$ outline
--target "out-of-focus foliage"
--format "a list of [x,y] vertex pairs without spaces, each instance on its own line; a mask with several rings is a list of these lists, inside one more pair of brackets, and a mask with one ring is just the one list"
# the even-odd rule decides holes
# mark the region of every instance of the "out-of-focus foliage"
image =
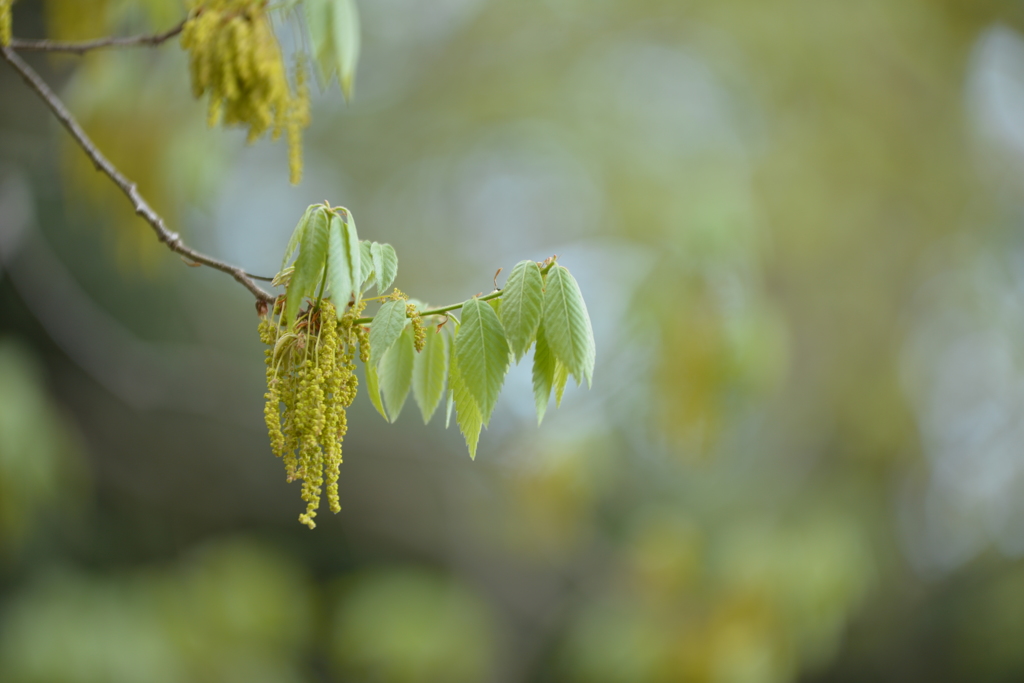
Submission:
[[[114,51],[90,56],[89,61],[75,72],[65,91],[68,102],[94,144],[128,177],[132,179],[154,207],[173,226],[188,217],[187,207],[208,202],[216,189],[225,170],[223,144],[217,134],[205,131],[200,107],[189,98],[182,76],[186,61],[180,53],[169,51],[131,56]],[[61,144],[69,196],[68,221],[83,224],[82,212],[103,217],[103,223],[111,228],[118,264],[128,273],[152,272],[166,250],[138,218],[120,190],[99,172],[71,139],[62,139]]]
[[85,471],[77,432],[47,394],[42,369],[33,354],[21,344],[4,336],[0,341],[0,560],[8,560],[16,556],[21,547],[56,510],[72,511],[85,493],[84,484]]
[[302,663],[313,645],[314,601],[323,604],[321,618],[328,623],[326,648],[332,653],[331,665],[342,678],[370,676],[381,682],[478,681],[486,678],[494,665],[495,635],[493,616],[479,596],[458,582],[432,572],[407,568],[370,572],[348,578],[327,596],[317,596],[307,574],[272,549],[246,540],[229,540],[201,549],[176,564],[107,576],[92,576],[59,568],[45,570],[0,616],[0,676],[13,683],[45,680],[54,683],[198,681],[223,682],[259,680],[286,683],[308,680]]
[[8,45],[11,39],[12,22],[11,11],[11,6],[14,0],[0,0],[0,46],[4,46]]
[[343,680],[369,678],[385,683],[473,682],[488,679],[494,656],[494,627],[492,618],[485,604],[469,590],[452,579],[418,570],[379,570],[348,578],[341,591],[331,632],[331,649],[339,677]]
[[729,525],[707,538],[695,521],[670,508],[645,510],[635,522],[623,547],[624,564],[610,594],[601,596],[580,612],[569,636],[564,664],[573,679],[585,681],[655,681],[666,680],[764,682],[792,681],[803,667],[819,667],[834,655],[850,612],[859,607],[874,576],[864,541],[855,525],[840,517],[795,522],[754,521]]
[[[541,0],[382,0],[358,3],[363,31],[358,97],[314,97],[303,187],[287,188],[277,148],[253,147],[219,167],[197,154],[189,179],[216,167],[217,200],[196,211],[192,200],[168,201],[189,233],[254,272],[272,274],[302,207],[330,197],[359,213],[361,237],[391,243],[404,255],[396,286],[440,303],[491,290],[493,268],[558,253],[586,295],[599,355],[590,393],[571,386],[538,430],[530,368],[512,368],[474,463],[456,437],[410,420],[386,426],[366,400],[354,402],[339,493],[346,509],[310,534],[289,521],[301,511],[268,455],[259,423],[260,374],[249,300],[217,274],[178,268],[144,291],[116,285],[91,232],[67,230],[68,207],[51,190],[54,164],[39,149],[48,129],[31,94],[1,68],[0,161],[30,170],[40,224],[0,281],[4,331],[37,342],[59,402],[71,411],[87,439],[99,502],[78,539],[37,527],[32,539],[56,558],[25,554],[19,574],[1,576],[4,665],[28,666],[18,652],[99,652],[67,680],[111,680],[115,657],[92,624],[109,612],[145,660],[145,673],[251,670],[231,657],[199,656],[169,636],[163,603],[122,595],[151,574],[182,604],[212,601],[191,623],[216,650],[275,653],[282,679],[738,682],[913,680],[1009,681],[1024,678],[1021,578],[1024,481],[1021,451],[1024,283],[1024,8],[1003,0],[867,0],[855,3],[734,0]],[[36,321],[47,317],[19,291],[18,267],[35,238],[49,240],[88,292],[138,334],[216,349],[253,369],[251,383],[236,380],[235,412],[197,399],[178,413],[121,405],[76,372],[67,359],[101,348],[102,333],[82,327],[80,342],[52,349]],[[180,557],[203,540],[215,548],[240,527],[275,540],[273,555],[318,607],[266,631],[219,635],[216,597],[195,598]],[[145,84],[100,96],[100,84],[121,72],[93,54],[69,76],[91,83],[116,124],[100,146],[138,138],[138,162],[159,170],[188,137],[161,150],[110,112],[130,106]],[[187,64],[169,44],[181,73],[148,68],[149,53],[119,53],[160,89],[167,113],[186,100]],[[169,26],[182,18],[118,14],[112,0],[102,25],[74,37]],[[42,23],[32,2],[14,5],[15,35]],[[175,198],[168,176],[139,167],[130,171]],[[283,594],[269,585],[244,592],[254,606]],[[201,106],[167,119],[203,127]],[[189,132],[204,151],[222,131]],[[285,57],[306,38],[280,33]],[[145,322],[155,307],[172,332]],[[207,382],[238,378],[217,366]],[[71,108],[88,114],[76,83]],[[55,614],[42,628],[25,614]]]
[[197,681],[222,682],[261,680],[285,683],[303,680],[298,661],[308,644],[311,611],[308,581],[301,569],[265,548],[246,541],[233,541],[203,550],[172,568],[142,569],[117,576],[94,577],[57,569],[42,571],[29,588],[5,609],[0,621],[0,672],[8,682],[49,681],[56,683],[96,683]]
[[127,30],[164,30],[181,20],[184,4],[181,0],[46,0],[46,25],[48,37],[57,40],[88,40],[121,34]]
[[[516,475],[505,482],[508,507],[504,512],[503,541],[518,554],[535,561],[561,563],[572,557],[592,542],[595,508],[600,500],[613,489],[615,479],[609,451],[598,434],[588,439],[566,439],[556,433],[533,444],[513,457],[519,458]],[[547,430],[558,430],[557,425]]]
[[[185,61],[179,50],[164,49],[138,53],[105,52],[84,57],[85,64],[75,70],[65,94],[76,116],[94,143],[126,176],[132,179],[157,211],[175,226],[185,217],[184,206],[205,202],[224,171],[218,138],[203,134],[199,108],[189,99],[182,75]],[[121,192],[96,170],[73,141],[65,138],[62,142],[67,184],[78,210],[68,210],[71,221],[85,208],[104,217],[104,223],[114,228],[114,242],[120,266],[127,272],[152,272],[163,248],[145,231]],[[166,30],[181,20],[185,8],[180,0],[46,0],[48,37],[60,40],[87,40],[106,36]],[[58,56],[64,64],[71,58]]]

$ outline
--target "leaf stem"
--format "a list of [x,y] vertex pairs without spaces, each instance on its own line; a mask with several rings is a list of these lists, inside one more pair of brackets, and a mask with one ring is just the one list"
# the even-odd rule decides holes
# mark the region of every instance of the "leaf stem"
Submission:
[[[446,314],[448,312],[462,308],[465,302],[462,302],[437,308],[429,309],[420,312],[421,317]],[[557,254],[545,260],[541,268],[541,274],[544,275],[554,266],[557,261]],[[488,294],[480,296],[474,298],[484,301],[500,298],[504,290],[498,289]],[[353,324],[364,325],[372,323],[374,317],[363,317],[355,320]],[[383,297],[373,297],[373,299],[381,298]]]
[[[444,314],[448,312],[462,308],[466,302],[457,303],[437,308],[424,310],[420,312],[421,317]],[[491,293],[474,298],[484,301],[500,298],[503,294],[503,290],[496,290]],[[373,317],[363,317],[355,320],[353,324],[365,325],[373,322]]]

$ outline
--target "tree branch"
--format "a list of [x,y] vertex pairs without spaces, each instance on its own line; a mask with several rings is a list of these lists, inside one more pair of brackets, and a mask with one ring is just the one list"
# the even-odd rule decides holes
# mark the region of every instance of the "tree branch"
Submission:
[[68,52],[80,55],[92,50],[113,47],[150,46],[157,46],[182,32],[185,22],[184,20],[164,33],[123,37],[112,37],[80,42],[66,42],[46,40],[11,39],[9,47],[16,50],[60,52]]
[[189,261],[207,266],[229,274],[253,294],[259,302],[271,303],[275,297],[260,288],[246,272],[239,267],[214,259],[187,246],[178,234],[167,229],[162,218],[152,209],[138,191],[136,185],[125,177],[94,145],[62,102],[36,72],[9,47],[0,46],[0,54],[21,76],[30,87],[41,97],[57,118],[69,132],[93,163],[97,170],[105,173],[127,197],[133,206],[136,214],[145,220],[153,229],[160,241]]

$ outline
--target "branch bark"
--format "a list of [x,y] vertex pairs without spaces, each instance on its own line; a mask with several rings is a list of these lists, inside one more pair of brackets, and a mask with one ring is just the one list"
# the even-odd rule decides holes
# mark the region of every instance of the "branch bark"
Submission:
[[167,229],[163,220],[149,205],[139,192],[135,184],[123,175],[95,146],[63,103],[35,71],[17,55],[11,47],[0,46],[0,54],[21,76],[26,83],[37,93],[90,159],[98,171],[108,176],[130,201],[136,213],[151,226],[159,240],[188,261],[204,265],[229,274],[253,294],[258,302],[271,303],[276,298],[255,284],[251,276],[241,268],[203,254],[186,245],[178,234]]
[[182,32],[185,22],[183,21],[164,33],[123,37],[110,37],[88,41],[74,42],[67,42],[46,40],[12,39],[9,47],[15,50],[32,51],[65,52],[81,55],[92,50],[112,47],[157,46]]

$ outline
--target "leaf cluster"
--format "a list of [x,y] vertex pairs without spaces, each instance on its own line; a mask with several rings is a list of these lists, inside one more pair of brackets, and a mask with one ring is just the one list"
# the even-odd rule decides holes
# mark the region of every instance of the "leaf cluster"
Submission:
[[[317,301],[327,295],[335,302],[338,319],[362,297],[362,293],[370,286],[376,285],[379,293],[384,292],[392,283],[397,273],[398,264],[396,252],[391,245],[359,240],[355,222],[348,210],[343,207],[333,207],[326,203],[309,206],[295,228],[287,246],[279,275],[275,278],[274,283],[286,285],[285,303],[282,324],[287,327],[294,325],[304,299],[315,297]],[[298,255],[290,268],[288,264],[297,251]]]
[[[387,421],[397,420],[411,392],[426,424],[447,395],[446,427],[454,414],[474,460],[481,432],[491,419],[508,370],[533,348],[533,384],[539,424],[554,393],[559,405],[569,376],[590,385],[595,361],[595,344],[588,312],[575,278],[553,257],[542,263],[526,260],[515,265],[503,289],[444,307],[430,308],[396,290],[385,294],[397,275],[398,258],[392,245],[360,240],[350,211],[324,203],[309,206],[292,232],[275,285],[287,287],[261,322],[261,337],[267,345],[268,383],[266,415],[272,450],[285,460],[288,479],[302,479],[307,511],[299,519],[312,527],[325,474],[332,511],[338,511],[336,475],[341,461],[340,440],[346,431],[345,410],[355,397],[357,385],[351,371],[358,346],[370,402]],[[382,301],[373,317],[358,317],[370,300]],[[363,299],[364,291],[375,286],[378,296]]]
[[[362,293],[374,284],[382,302],[374,316],[357,320],[368,328],[368,353],[364,359],[367,390],[372,404],[383,417],[393,422],[398,418],[411,392],[426,424],[435,413],[443,398],[447,397],[446,424],[450,424],[453,411],[471,456],[475,458],[480,432],[489,423],[508,370],[533,348],[533,387],[539,424],[543,418],[553,392],[558,406],[569,377],[591,384],[596,355],[591,321],[578,284],[568,270],[552,258],[540,263],[528,259],[515,265],[503,289],[458,304],[432,309],[397,292],[385,296],[397,273],[398,259],[391,245],[359,241],[350,211],[324,203],[309,207],[294,231],[286,251],[283,266],[299,251],[292,269],[285,268],[277,281],[287,285],[282,323],[291,325],[305,300],[331,296],[340,317],[346,309],[363,304]],[[452,312],[461,308],[461,320]]]
[[[458,305],[432,310],[416,305],[416,315],[408,317],[404,300],[384,302],[370,323],[370,361],[365,365],[371,401],[385,419],[396,420],[411,390],[426,424],[435,412],[443,396],[447,394],[446,424],[450,424],[453,411],[471,456],[475,458],[480,432],[489,423],[510,365],[518,362],[533,348],[533,385],[539,424],[554,392],[559,405],[569,376],[590,385],[595,361],[595,346],[590,319],[578,285],[568,270],[552,259],[548,262],[523,261],[515,266],[504,288],[484,297],[474,297]],[[417,353],[414,348],[415,318],[430,318],[423,350]],[[461,320],[447,311],[462,308]]]

